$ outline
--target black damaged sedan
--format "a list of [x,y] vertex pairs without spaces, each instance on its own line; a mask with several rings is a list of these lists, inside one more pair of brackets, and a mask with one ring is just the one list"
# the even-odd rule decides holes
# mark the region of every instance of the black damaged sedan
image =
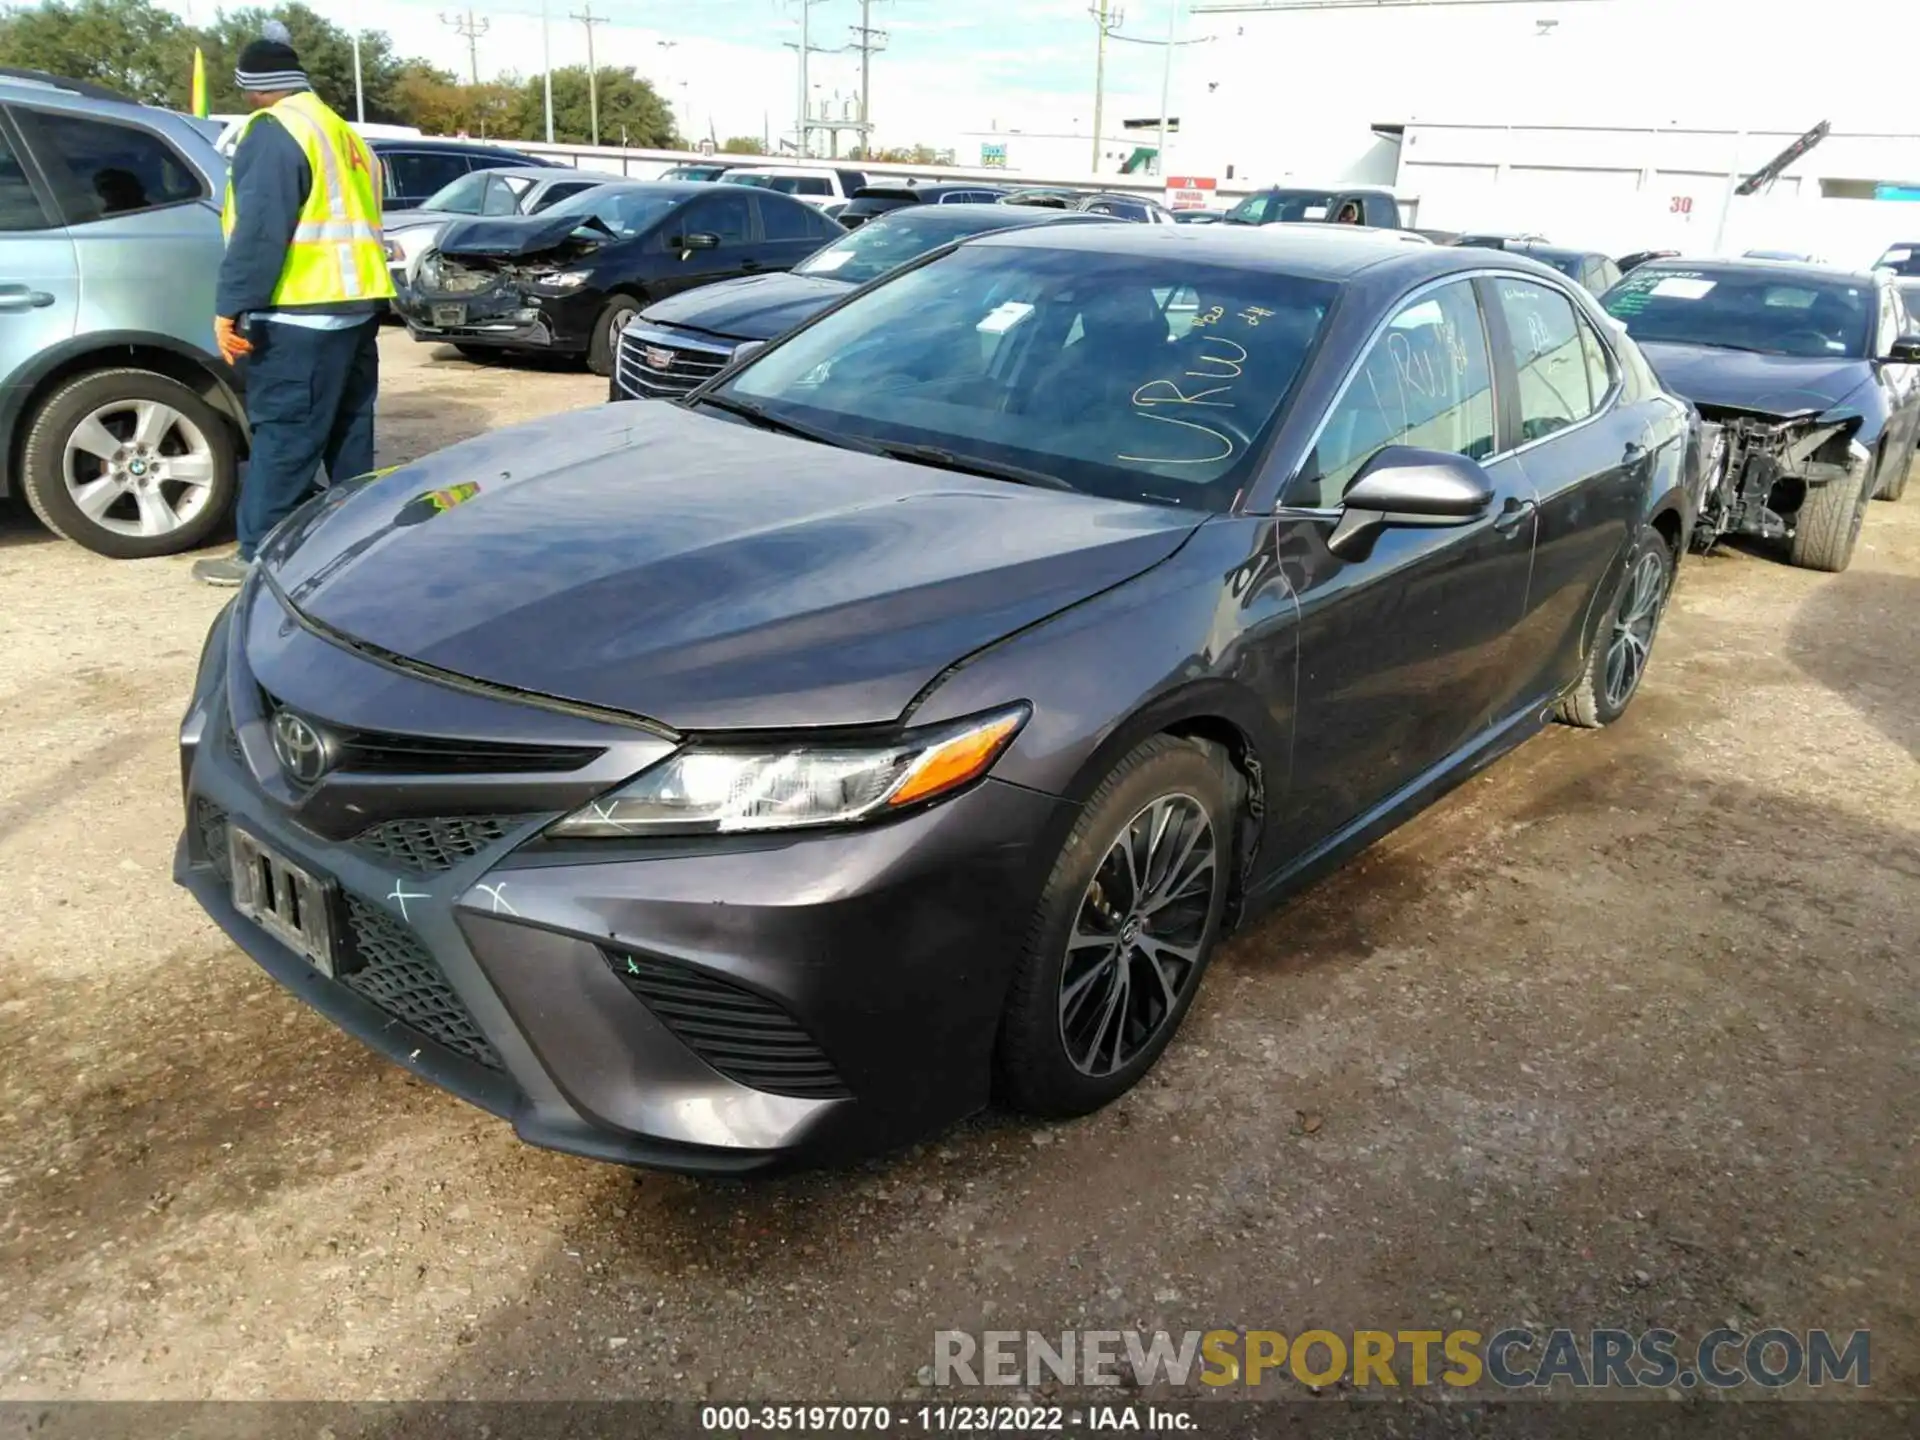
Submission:
[[599,185],[537,214],[455,220],[419,259],[393,302],[416,340],[452,344],[473,357],[516,351],[584,358],[594,374],[609,375],[620,334],[646,304],[710,283],[788,270],[844,231],[814,207],[774,191],[689,183],[638,183]]
[[999,1099],[1034,1115],[1083,1114],[1135,1085],[1174,1037],[1222,936],[1558,717],[1587,726],[1617,717],[1640,685],[1686,528],[1695,421],[1571,282],[1526,260],[1323,236],[1076,225],[999,233],[932,255],[783,338],[684,402],[609,406],[491,433],[397,470],[336,487],[287,521],[209,637],[180,739],[186,818],[176,875],[236,943],[298,996],[396,1062],[507,1119],[527,1141],[615,1161],[719,1173],[897,1145]]

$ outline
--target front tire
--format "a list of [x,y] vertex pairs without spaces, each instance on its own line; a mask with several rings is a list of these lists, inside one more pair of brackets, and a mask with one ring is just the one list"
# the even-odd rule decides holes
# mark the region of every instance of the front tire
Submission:
[[1091,797],[1057,858],[1030,927],[1005,1006],[995,1060],[996,1092],[1013,1108],[1040,1116],[1071,1117],[1095,1111],[1132,1088],[1154,1065],[1184,1020],[1218,939],[1233,860],[1238,783],[1228,758],[1215,747],[1162,734],[1123,759]]
[[88,372],[63,383],[32,415],[22,453],[22,487],[31,508],[48,530],[114,560],[154,558],[200,548],[228,521],[237,491],[236,441],[229,421],[195,391],[166,375],[142,369],[116,368]]
[[1875,486],[1875,474],[1864,469],[1841,480],[1834,480],[1809,491],[1797,514],[1789,561],[1795,566],[1831,573],[1845,572],[1854,553],[1871,491]]
[[1612,723],[1627,709],[1642,682],[1671,588],[1678,557],[1664,535],[1647,525],[1638,535],[1604,622],[1590,650],[1588,662],[1576,687],[1560,701],[1555,714],[1562,722],[1581,728],[1600,728]]
[[592,374],[603,377],[611,377],[620,335],[640,310],[639,302],[630,296],[616,295],[610,299],[597,318],[589,345],[588,364]]

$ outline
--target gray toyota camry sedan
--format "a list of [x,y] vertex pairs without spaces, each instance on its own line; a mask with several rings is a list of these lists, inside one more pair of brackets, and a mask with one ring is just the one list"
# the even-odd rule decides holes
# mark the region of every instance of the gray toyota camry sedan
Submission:
[[530,1142],[614,1161],[717,1173],[848,1156],[904,1142],[990,1103],[1052,1117],[1091,1111],[1134,1086],[1174,1038],[1223,935],[1514,746],[1551,718],[1598,726],[1621,714],[1640,684],[1690,522],[1698,421],[1573,282],[1522,257],[1220,227],[1063,226],[1004,232],[944,248],[851,296],[677,402],[579,411],[482,436],[415,463],[335,487],[284,523],[208,639],[180,737],[185,818],[176,875],[243,950],[300,998],[402,1066],[505,1118]]

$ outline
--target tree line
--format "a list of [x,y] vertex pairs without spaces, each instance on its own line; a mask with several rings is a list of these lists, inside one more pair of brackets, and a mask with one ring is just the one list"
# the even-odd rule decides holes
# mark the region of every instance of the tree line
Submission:
[[[318,95],[351,119],[355,102],[352,35],[299,2],[271,11],[254,7],[219,12],[209,26],[194,26],[148,0],[47,0],[0,16],[0,65],[33,69],[104,86],[142,102],[184,111],[190,108],[193,53],[203,51],[211,112],[238,113],[246,106],[231,77],[236,56],[270,17],[283,21]],[[429,134],[534,140],[545,137],[544,90],[540,74],[471,84],[422,58],[398,56],[384,31],[360,32],[361,86],[367,121],[416,126]],[[677,129],[672,111],[648,81],[629,69],[600,66],[597,84],[601,143],[649,148],[690,148]],[[592,139],[587,67],[569,66],[552,71],[555,140],[583,145]]]

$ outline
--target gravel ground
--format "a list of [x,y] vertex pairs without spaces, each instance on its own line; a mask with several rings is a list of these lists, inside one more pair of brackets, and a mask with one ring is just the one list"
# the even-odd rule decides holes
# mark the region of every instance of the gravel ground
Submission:
[[[1147,1085],[1098,1117],[1049,1129],[986,1116],[908,1153],[854,1170],[733,1184],[634,1174],[523,1148],[505,1126],[409,1079],[293,1002],[229,945],[168,877],[179,812],[173,731],[216,594],[190,584],[187,559],[112,564],[50,539],[20,511],[0,514],[0,614],[5,614],[0,850],[0,1397],[895,1397],[914,1385],[937,1328],[1494,1328],[1496,1324],[1873,1328],[1875,1391],[1920,1395],[1916,1087],[1920,1058],[1920,502],[1874,506],[1852,571],[1830,578],[1739,553],[1689,561],[1644,694],[1612,731],[1546,733],[1224,950],[1178,1043]],[[380,459],[393,464],[492,425],[598,401],[603,383],[574,373],[473,365],[388,334]]]

